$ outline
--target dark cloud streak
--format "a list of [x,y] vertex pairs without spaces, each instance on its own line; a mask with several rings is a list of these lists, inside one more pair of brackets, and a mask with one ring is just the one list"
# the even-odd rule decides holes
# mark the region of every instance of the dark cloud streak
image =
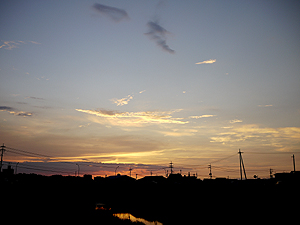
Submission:
[[166,42],[166,35],[170,33],[164,28],[158,24],[158,22],[149,21],[147,24],[149,31],[144,35],[147,35],[150,39],[155,41],[158,46],[159,46],[165,51],[169,53],[173,54],[176,52],[168,46]]
[[19,116],[26,117],[34,115],[33,114],[29,112],[15,112],[14,114],[15,116]]
[[12,111],[15,110],[11,107],[7,106],[0,106],[0,111]]
[[125,10],[114,7],[112,7],[104,5],[97,3],[96,2],[93,6],[93,8],[97,10],[97,12],[98,12],[103,15],[107,17],[113,21],[116,22],[120,22],[120,21],[129,19],[129,17],[126,11]]
[[28,96],[26,97],[25,98],[25,99],[29,99],[40,100],[46,100],[43,98],[36,97],[32,96]]
[[20,116],[25,117],[32,116],[33,114],[33,113],[21,111],[17,111],[15,108],[7,106],[0,106],[0,111],[5,111],[16,116]]
[[114,112],[116,111],[111,110],[99,109],[101,110],[96,110],[102,114],[106,115],[110,115],[111,116],[117,114],[121,114],[119,113]]

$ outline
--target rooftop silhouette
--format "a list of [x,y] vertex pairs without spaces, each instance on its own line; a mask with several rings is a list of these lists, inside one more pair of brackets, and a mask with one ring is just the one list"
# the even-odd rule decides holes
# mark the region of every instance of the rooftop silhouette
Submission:
[[[299,199],[300,177],[300,171],[293,171],[289,173],[276,173],[273,179],[250,179],[244,180],[220,178],[214,179],[199,179],[194,176],[183,176],[178,173],[172,173],[167,178],[162,176],[147,176],[140,179],[135,179],[126,175],[121,175],[106,177],[94,177],[94,180],[90,175],[78,176],[66,176],[58,175],[46,176],[35,174],[14,174],[12,168],[9,166],[2,171],[0,178],[2,192],[8,197],[1,206],[3,212],[13,212],[17,215],[22,215],[22,218],[30,218],[34,215],[44,216],[54,220],[61,218],[68,220],[82,219],[91,222],[112,219],[114,213],[130,213],[136,217],[143,218],[149,221],[158,221],[164,224],[177,224],[195,221],[200,212],[207,216],[216,214],[224,216],[239,211],[242,204],[244,212],[253,213],[266,219],[266,215],[272,212],[271,208],[275,206],[284,215],[291,212],[285,206]],[[105,205],[107,210],[94,210],[99,203]],[[255,205],[255,209],[251,208]]]

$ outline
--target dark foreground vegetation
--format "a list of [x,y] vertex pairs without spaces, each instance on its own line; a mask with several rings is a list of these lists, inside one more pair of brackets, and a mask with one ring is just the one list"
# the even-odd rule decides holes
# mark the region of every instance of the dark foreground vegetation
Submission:
[[1,188],[1,215],[14,223],[27,221],[43,223],[43,222],[76,223],[82,222],[86,223],[111,224],[135,224],[127,220],[121,220],[114,217],[112,213],[130,213],[136,217],[144,218],[149,221],[158,221],[164,224],[203,224],[208,218],[210,222],[242,222],[252,221],[267,222],[284,222],[293,221],[298,217],[300,182],[299,171],[283,174],[277,174],[271,179],[253,179],[243,180],[223,179],[201,180],[194,177],[183,177],[179,174],[173,174],[166,178],[159,176],[146,177],[138,180],[125,176],[120,176],[104,178],[100,177],[92,179],[91,176],[77,177],[56,175],[52,176],[45,176],[34,174],[1,174],[0,180]]

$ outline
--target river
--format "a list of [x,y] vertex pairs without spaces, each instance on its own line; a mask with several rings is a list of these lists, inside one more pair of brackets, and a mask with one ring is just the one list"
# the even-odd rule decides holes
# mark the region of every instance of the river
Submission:
[[136,221],[144,223],[146,225],[162,225],[164,224],[157,221],[148,221],[142,218],[137,218],[132,215],[129,213],[116,213],[112,215],[121,219],[127,219],[133,222],[137,222]]

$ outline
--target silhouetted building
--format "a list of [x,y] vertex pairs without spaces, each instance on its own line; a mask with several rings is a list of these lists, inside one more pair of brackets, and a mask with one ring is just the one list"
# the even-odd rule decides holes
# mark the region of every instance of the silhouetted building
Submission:
[[99,182],[103,181],[105,178],[100,176],[96,176],[95,178],[94,176],[94,181]]
[[135,180],[135,179],[126,175],[122,175],[118,174],[115,176],[110,176],[105,179],[107,179],[111,180],[126,181],[131,181]]
[[149,183],[160,184],[165,182],[166,180],[166,178],[162,176],[146,176],[144,177],[140,179],[139,178],[139,182],[144,183]]
[[178,174],[170,174],[167,179],[168,179],[168,181],[179,183],[181,183],[183,178],[181,174],[177,173]]
[[300,171],[292,171],[289,173],[275,173],[274,176],[275,174],[275,179],[278,181],[297,180],[295,179],[299,180],[300,178]]
[[10,166],[12,165],[8,165],[7,168],[8,169],[2,169],[2,172],[4,176],[12,176],[14,173],[14,169]]
[[83,176],[85,178],[83,179],[92,180],[92,175],[88,174],[86,174]]

